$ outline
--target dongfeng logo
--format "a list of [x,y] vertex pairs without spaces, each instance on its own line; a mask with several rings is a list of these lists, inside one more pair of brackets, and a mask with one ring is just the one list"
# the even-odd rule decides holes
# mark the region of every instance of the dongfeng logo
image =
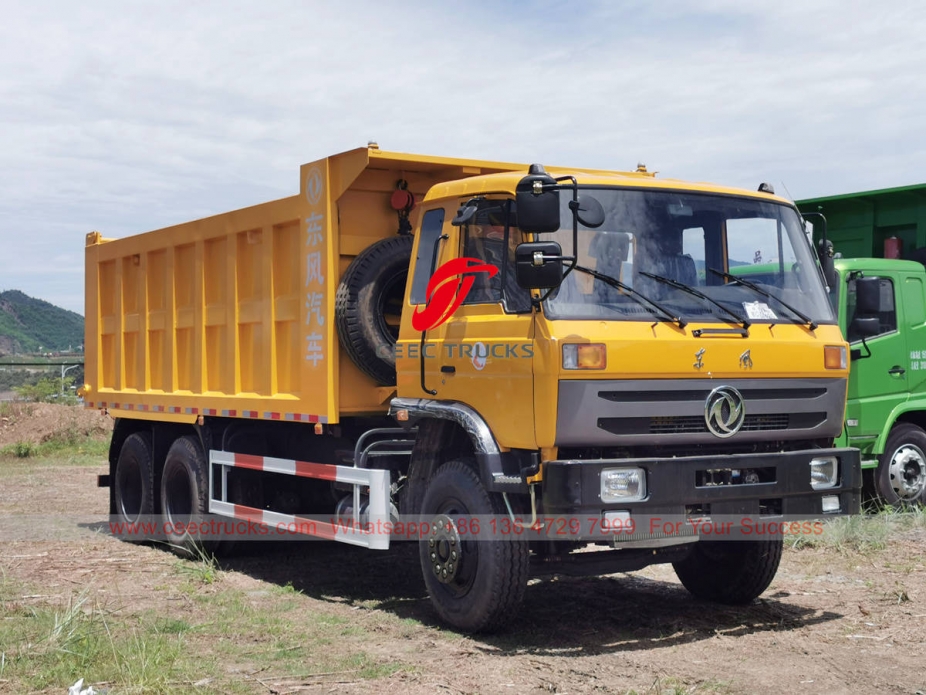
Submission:
[[745,406],[742,395],[733,387],[725,386],[714,389],[708,396],[705,403],[705,419],[709,431],[716,436],[722,438],[730,437],[737,433],[744,422],[745,414]]
[[426,306],[417,307],[412,317],[412,326],[417,331],[431,330],[447,321],[465,300],[475,281],[475,273],[487,273],[490,279],[498,273],[498,268],[475,258],[462,257],[451,260],[439,267],[429,281],[426,290]]

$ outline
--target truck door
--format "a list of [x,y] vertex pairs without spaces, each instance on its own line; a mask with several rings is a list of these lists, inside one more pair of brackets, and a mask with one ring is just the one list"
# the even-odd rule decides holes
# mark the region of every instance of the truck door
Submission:
[[517,285],[514,269],[514,249],[523,238],[516,224],[512,200],[502,198],[479,200],[476,212],[467,222],[444,228],[448,237],[441,258],[442,264],[457,259],[473,259],[460,272],[473,278],[468,290],[466,280],[462,285],[463,301],[444,324],[428,332],[427,342],[436,344],[432,359],[426,359],[427,387],[437,392],[432,398],[462,402],[476,410],[487,422],[498,440],[508,447],[534,448],[536,444],[533,423],[533,343],[534,329],[530,293]]
[[926,328],[926,289],[923,284],[922,273],[903,276],[902,296],[903,331],[907,336],[906,342],[907,356],[909,360],[909,370],[907,374],[907,387],[911,394],[922,394],[926,388]]
[[[850,372],[849,393],[859,398],[850,405],[848,416],[859,419],[859,435],[879,435],[892,409],[907,398],[911,364],[909,357],[906,332],[897,330],[903,318],[898,315],[902,304],[899,300],[897,287],[893,278],[880,277],[882,296],[891,300],[882,304],[882,311],[865,313],[857,310],[856,299],[856,279],[849,279],[846,286],[846,314],[847,338],[853,351],[860,350],[860,358],[853,361]],[[877,333],[863,340],[855,319],[878,318],[879,326]]]

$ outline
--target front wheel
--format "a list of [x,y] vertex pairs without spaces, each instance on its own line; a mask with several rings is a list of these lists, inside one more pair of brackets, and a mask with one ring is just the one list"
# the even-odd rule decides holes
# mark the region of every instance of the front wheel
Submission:
[[926,504],[926,433],[919,427],[910,423],[899,423],[892,430],[883,454],[879,458],[879,464],[874,476],[875,494],[883,504],[891,506],[920,506]]
[[522,600],[529,573],[529,553],[526,541],[510,538],[494,538],[487,528],[479,529],[478,524],[487,525],[492,518],[506,514],[502,497],[487,491],[474,470],[462,459],[443,464],[429,482],[422,504],[422,516],[427,525],[419,542],[419,555],[424,578],[432,604],[440,617],[449,624],[465,632],[490,632],[502,626],[513,613]]
[[742,605],[750,603],[767,589],[776,573],[782,556],[783,538],[740,541],[700,541],[694,544],[688,556],[683,560],[673,564],[677,576],[688,591],[697,598],[713,602],[731,605]]

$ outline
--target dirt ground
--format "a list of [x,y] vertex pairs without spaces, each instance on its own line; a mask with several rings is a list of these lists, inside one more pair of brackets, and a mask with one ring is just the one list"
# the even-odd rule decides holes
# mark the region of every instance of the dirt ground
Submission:
[[56,437],[101,436],[112,430],[112,419],[99,411],[47,403],[32,403],[8,402],[0,405],[0,450],[6,446],[20,443],[39,444]]
[[[216,581],[201,591],[243,592],[256,607],[290,582],[294,591],[290,620],[348,622],[362,636],[326,644],[334,654],[360,649],[380,662],[397,665],[396,670],[374,680],[328,677],[272,683],[240,663],[224,663],[258,692],[509,693],[894,693],[912,695],[926,691],[926,529],[895,535],[886,549],[861,553],[848,549],[788,549],[772,587],[760,600],[745,608],[718,607],[694,601],[676,580],[669,566],[657,566],[638,573],[595,578],[531,580],[518,619],[501,635],[472,637],[457,635],[439,626],[428,602],[413,545],[406,543],[380,553],[329,543],[293,542],[265,547],[245,542],[241,554],[223,562]],[[101,523],[74,522],[67,539],[10,541],[3,531],[24,516],[78,509],[102,521],[109,491],[95,487],[102,466],[0,460],[0,568],[4,577],[31,587],[42,601],[63,602],[81,590],[104,602],[117,597],[122,612],[155,611],[209,626],[208,609],[174,587],[176,558],[161,549],[120,542],[100,532]],[[196,648],[211,649],[204,640]]]

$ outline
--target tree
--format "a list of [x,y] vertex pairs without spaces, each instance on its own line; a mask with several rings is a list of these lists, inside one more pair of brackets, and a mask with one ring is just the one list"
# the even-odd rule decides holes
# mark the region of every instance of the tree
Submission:
[[69,404],[76,404],[77,400],[70,388],[74,380],[72,376],[67,376],[63,380],[59,377],[46,377],[33,384],[14,387],[14,391],[20,399],[32,402],[55,402]]

